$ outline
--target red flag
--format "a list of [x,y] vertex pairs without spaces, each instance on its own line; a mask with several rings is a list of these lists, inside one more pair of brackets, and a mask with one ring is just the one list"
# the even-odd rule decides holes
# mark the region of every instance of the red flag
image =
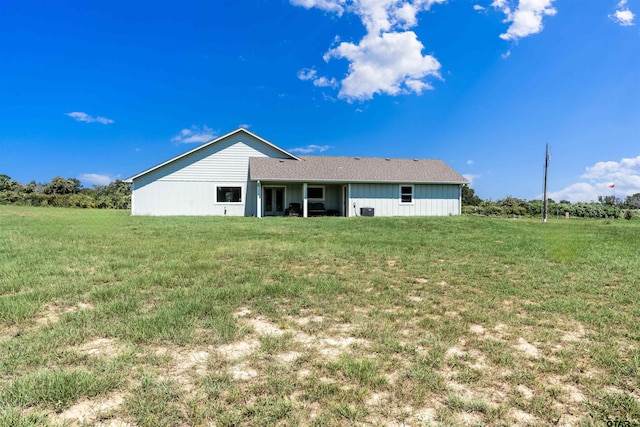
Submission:
[[614,188],[615,186],[615,184],[613,183],[611,183],[607,186],[610,188]]

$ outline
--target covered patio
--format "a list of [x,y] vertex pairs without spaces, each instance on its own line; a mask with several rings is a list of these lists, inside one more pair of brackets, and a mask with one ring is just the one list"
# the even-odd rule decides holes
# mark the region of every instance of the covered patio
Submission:
[[345,183],[320,183],[265,181],[257,181],[257,217],[270,216],[298,216],[302,217],[319,216],[349,216],[348,206],[350,185]]

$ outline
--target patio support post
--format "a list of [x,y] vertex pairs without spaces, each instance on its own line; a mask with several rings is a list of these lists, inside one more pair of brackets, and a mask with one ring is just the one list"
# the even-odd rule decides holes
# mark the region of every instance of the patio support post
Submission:
[[260,181],[257,181],[257,186],[256,191],[257,197],[256,204],[257,202],[256,210],[256,214],[257,218],[261,218],[262,216],[262,202],[261,200],[262,186]]
[[308,217],[308,207],[307,188],[308,186],[306,182],[304,183],[303,184],[303,216],[304,218]]

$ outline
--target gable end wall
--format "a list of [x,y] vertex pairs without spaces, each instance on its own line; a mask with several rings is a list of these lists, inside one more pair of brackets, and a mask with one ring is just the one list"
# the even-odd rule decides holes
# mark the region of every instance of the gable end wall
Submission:
[[[144,175],[134,179],[132,191],[132,215],[212,215],[251,216],[256,214],[256,184],[249,181],[249,157],[267,157],[286,158],[282,152],[246,134],[235,134],[226,139],[199,150]],[[219,204],[215,202],[216,186],[241,186],[243,190],[243,199],[241,204]]]

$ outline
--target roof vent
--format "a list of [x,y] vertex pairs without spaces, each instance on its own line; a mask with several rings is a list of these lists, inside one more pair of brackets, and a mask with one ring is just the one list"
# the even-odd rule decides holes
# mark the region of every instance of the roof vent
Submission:
[[385,158],[386,161],[390,161],[392,159],[388,158]]
[[355,157],[355,160],[359,160],[362,158],[359,157]]
[[418,159],[413,159],[413,161],[417,162],[420,160]]
[[284,160],[279,160],[280,163],[284,163]]

